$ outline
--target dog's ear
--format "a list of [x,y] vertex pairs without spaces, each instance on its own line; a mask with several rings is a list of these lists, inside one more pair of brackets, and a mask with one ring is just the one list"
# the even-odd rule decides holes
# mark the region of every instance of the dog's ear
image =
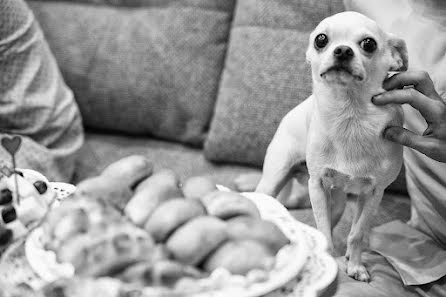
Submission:
[[391,59],[390,67],[389,71],[406,71],[408,68],[408,53],[405,41],[403,39],[399,38],[392,34],[389,34],[389,38],[388,41],[391,52]]

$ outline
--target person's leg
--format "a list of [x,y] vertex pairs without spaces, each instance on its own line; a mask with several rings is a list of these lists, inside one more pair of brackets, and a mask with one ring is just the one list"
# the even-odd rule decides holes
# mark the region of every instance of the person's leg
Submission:
[[357,281],[349,277],[345,272],[347,270],[343,267],[343,260],[338,259],[340,264],[336,291],[332,297],[419,297],[414,288],[405,286],[402,282],[398,273],[385,258],[375,252],[365,251],[363,254],[363,261],[371,277],[370,282],[363,282]]
[[[51,180],[70,181],[74,171],[76,154],[83,143],[83,134],[80,114],[70,89],[66,86],[52,54],[42,32],[26,2],[22,0],[0,0],[0,137],[20,135],[22,140],[21,149],[17,154],[17,166],[24,168],[32,168],[44,174]],[[0,147],[0,159],[8,162],[11,158],[6,150]]]

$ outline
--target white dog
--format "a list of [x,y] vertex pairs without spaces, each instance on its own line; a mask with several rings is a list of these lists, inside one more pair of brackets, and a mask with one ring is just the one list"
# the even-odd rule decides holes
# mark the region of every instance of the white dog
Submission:
[[343,12],[323,20],[311,34],[309,46],[306,55],[312,69],[313,87],[313,95],[288,113],[283,119],[267,151],[262,176],[256,191],[276,197],[297,171],[306,165],[309,173],[308,188],[317,227],[326,237],[329,243],[329,247],[333,252],[332,229],[339,219],[344,209],[347,194],[355,196],[357,200],[357,211],[354,217],[351,231],[348,237],[346,254],[348,275],[362,281],[368,281],[370,276],[361,262],[361,254],[369,232],[370,219],[376,211],[382,198],[384,189],[397,177],[402,165],[402,146],[385,140],[382,135],[384,129],[389,126],[401,126],[403,122],[403,113],[400,106],[376,106],[371,102],[372,96],[384,92],[382,84],[389,71],[402,71],[407,69],[407,52],[404,41],[382,31],[375,22],[361,14],[354,12]]

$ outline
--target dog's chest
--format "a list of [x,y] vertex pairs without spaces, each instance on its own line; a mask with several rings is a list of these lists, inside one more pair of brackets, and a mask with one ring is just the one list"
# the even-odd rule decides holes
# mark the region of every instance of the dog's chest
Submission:
[[330,125],[327,124],[325,136],[325,149],[327,154],[333,157],[342,158],[347,162],[352,161],[357,161],[364,158],[369,158],[373,156],[379,157],[383,155],[382,144],[383,142],[382,133],[384,126],[382,119],[363,118],[353,117],[348,117],[333,119]]
[[350,178],[362,177],[377,174],[383,166],[383,161],[387,160],[389,155],[388,148],[382,137],[382,131],[386,125],[384,117],[371,118],[367,118],[355,116],[346,116],[333,119],[330,125],[327,125],[321,136],[321,155],[323,168],[333,169],[339,172],[350,176]]

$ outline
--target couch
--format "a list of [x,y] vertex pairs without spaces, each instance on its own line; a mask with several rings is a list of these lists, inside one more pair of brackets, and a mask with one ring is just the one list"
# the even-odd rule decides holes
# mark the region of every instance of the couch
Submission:
[[[146,155],[157,168],[173,168],[182,179],[197,175],[208,176],[219,184],[234,188],[234,179],[241,174],[260,172],[266,148],[280,120],[288,110],[306,98],[311,92],[311,81],[305,54],[309,34],[319,21],[328,15],[344,10],[342,1],[282,0],[168,0],[73,0],[69,1],[32,1],[28,2],[42,28],[67,84],[73,91],[82,116],[85,129],[85,143],[79,154],[73,182],[98,174],[105,166],[118,159],[133,154]],[[378,225],[395,219],[408,220],[410,213],[410,201],[405,190],[403,171],[399,178],[387,191],[372,225]],[[355,201],[349,201],[344,215],[335,230],[335,247],[341,254],[344,250]],[[297,219],[314,227],[314,221],[311,209],[300,209],[291,211]]]

